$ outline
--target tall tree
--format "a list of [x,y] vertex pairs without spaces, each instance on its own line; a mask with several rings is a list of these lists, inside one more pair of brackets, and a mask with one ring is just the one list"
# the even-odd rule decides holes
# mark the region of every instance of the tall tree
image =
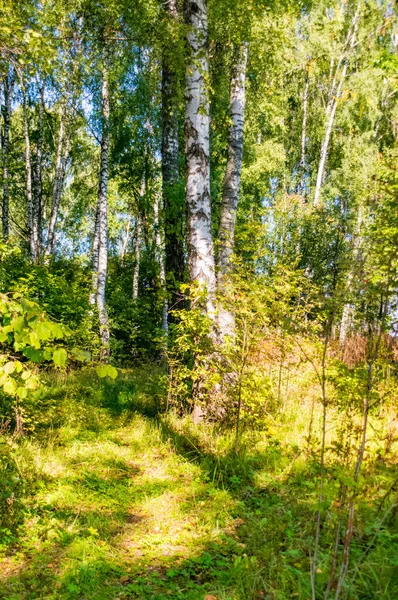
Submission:
[[67,106],[65,101],[61,109],[55,167],[53,186],[51,211],[48,229],[48,236],[45,254],[48,257],[54,253],[55,249],[55,240],[56,226],[58,214],[64,183],[69,152],[70,142],[70,133],[67,129]]
[[2,112],[3,112],[2,152],[2,185],[3,189],[2,210],[2,231],[3,237],[6,241],[9,236],[9,159],[10,137],[11,112],[12,108],[12,97],[15,78],[15,73],[14,69],[11,65],[3,80],[4,104]]
[[187,203],[188,251],[188,262],[190,282],[206,292],[206,313],[215,320],[214,301],[216,285],[214,252],[211,219],[210,182],[210,142],[209,138],[210,118],[210,109],[208,83],[209,72],[208,55],[208,20],[206,0],[187,0],[185,4],[185,20],[188,27],[187,38],[190,54],[187,66],[185,93],[186,104],[185,121],[185,146],[187,173],[186,194]]
[[29,246],[30,256],[34,258],[35,252],[35,248],[33,242],[32,228],[33,226],[33,209],[32,186],[32,165],[31,150],[29,126],[28,113],[28,105],[26,84],[22,75],[21,80],[22,93],[23,111],[23,122],[25,145],[25,184],[26,198],[28,210],[28,224]]
[[96,300],[100,326],[101,350],[101,360],[107,360],[109,356],[109,336],[110,338],[108,315],[105,296],[107,277],[108,249],[108,188],[109,166],[110,130],[110,109],[109,76],[108,52],[104,43],[104,48],[102,64],[101,107],[102,115],[102,131],[100,157],[100,166],[98,190],[97,222],[98,248],[97,277]]
[[137,300],[139,292],[139,279],[141,259],[141,255],[143,240],[143,200],[145,196],[147,184],[146,179],[146,165],[144,160],[143,172],[141,180],[141,185],[138,200],[135,233],[134,256],[135,259],[133,275],[133,300]]
[[234,337],[235,321],[234,316],[230,309],[223,305],[222,297],[228,293],[227,277],[231,270],[231,261],[234,245],[236,217],[239,198],[243,153],[246,73],[248,54],[248,44],[244,43],[236,48],[230,86],[230,106],[229,110],[230,122],[228,141],[228,152],[227,165],[223,185],[223,191],[220,216],[219,240],[217,260],[217,281],[218,289],[221,299],[221,304],[218,309],[218,333],[222,341],[227,335]]
[[185,266],[184,245],[184,208],[179,191],[179,141],[178,96],[178,80],[176,54],[176,41],[179,16],[177,0],[164,0],[164,7],[166,24],[171,31],[167,38],[172,43],[164,45],[162,63],[162,184],[165,228],[165,239],[166,271],[169,291],[171,295],[170,304],[172,308],[178,304],[178,288],[184,277]]
[[[320,201],[323,181],[330,141],[337,109],[338,101],[341,94],[343,84],[347,75],[348,67],[352,52],[356,45],[361,7],[361,3],[359,1],[348,30],[347,36],[336,64],[331,85],[329,89],[328,98],[325,115],[326,115],[326,127],[324,137],[321,148],[314,199],[314,206],[318,205]],[[331,68],[331,73],[333,73],[334,61],[332,57]]]
[[32,252],[32,259],[35,263],[39,258],[41,250],[41,240],[42,194],[42,164],[43,142],[44,113],[45,109],[44,98],[44,83],[38,83],[38,91],[39,95],[38,102],[38,112],[37,135],[36,149],[34,162],[33,175],[33,191],[32,214],[32,225],[30,233],[31,238],[30,245]]

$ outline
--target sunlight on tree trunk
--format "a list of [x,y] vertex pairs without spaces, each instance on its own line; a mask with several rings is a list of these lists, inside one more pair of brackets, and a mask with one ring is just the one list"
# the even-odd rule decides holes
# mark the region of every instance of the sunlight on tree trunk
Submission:
[[218,334],[222,342],[226,336],[234,337],[235,331],[235,320],[232,310],[223,305],[223,297],[231,296],[232,290],[228,282],[228,277],[232,271],[232,257],[234,248],[235,226],[239,197],[243,152],[244,130],[245,94],[246,69],[248,54],[248,44],[244,42],[236,51],[235,61],[232,74],[230,88],[230,106],[229,113],[231,121],[228,140],[228,154],[226,171],[224,179],[221,207],[218,251],[217,262],[218,269],[217,274],[217,283],[220,302],[218,309]]
[[187,0],[185,7],[185,19],[188,26],[187,39],[191,54],[187,68],[185,95],[186,102],[185,123],[185,145],[187,172],[186,192],[188,216],[188,262],[190,282],[206,292],[206,312],[211,319],[215,320],[215,309],[214,304],[216,284],[213,240],[211,222],[210,181],[210,151],[209,142],[210,112],[208,81],[209,74],[208,55],[207,4],[205,0]]

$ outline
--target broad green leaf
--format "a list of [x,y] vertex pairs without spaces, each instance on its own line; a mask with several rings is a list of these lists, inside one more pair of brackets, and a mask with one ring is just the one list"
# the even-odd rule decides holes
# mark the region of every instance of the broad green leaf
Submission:
[[66,349],[62,348],[54,351],[53,356],[53,361],[56,366],[62,366],[66,364],[67,360],[67,354]]
[[3,367],[4,372],[9,375],[10,374],[11,374],[15,371],[16,367],[16,365],[14,361],[8,361]]
[[16,384],[14,380],[13,379],[9,379],[4,385],[4,392],[10,395],[14,395],[16,391]]

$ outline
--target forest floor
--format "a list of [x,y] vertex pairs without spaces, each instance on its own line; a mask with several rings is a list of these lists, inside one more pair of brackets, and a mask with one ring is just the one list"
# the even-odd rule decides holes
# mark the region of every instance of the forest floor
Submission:
[[[195,432],[189,423],[156,416],[156,385],[140,373],[133,382],[128,375],[113,383],[96,382],[88,376],[83,380],[58,379],[43,402],[49,423],[16,444],[15,455],[20,469],[29,482],[25,516],[18,533],[0,555],[0,598],[5,600],[40,599],[153,599],[220,600],[291,599],[308,600],[310,596],[308,548],[312,545],[314,529],[313,491],[314,477],[306,477],[306,472],[313,469],[298,448],[306,433],[294,434],[295,444],[282,442],[284,428],[282,424],[278,442],[260,432],[251,451],[244,451],[238,456],[229,450],[232,440],[204,429]],[[384,599],[396,598],[397,587],[386,579]],[[352,598],[374,598],[365,592]],[[373,589],[371,577],[363,589]],[[285,432],[293,427],[286,423]]]

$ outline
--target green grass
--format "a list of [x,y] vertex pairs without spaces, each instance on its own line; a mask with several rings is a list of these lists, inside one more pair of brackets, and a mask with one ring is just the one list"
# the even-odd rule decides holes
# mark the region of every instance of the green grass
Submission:
[[[41,402],[42,415],[34,434],[12,444],[19,469],[26,482],[24,519],[18,530],[6,536],[0,560],[0,598],[5,600],[40,599],[165,599],[204,600],[207,594],[221,600],[310,600],[309,556],[313,543],[318,470],[310,453],[305,452],[305,415],[297,413],[294,428],[289,420],[282,417],[276,433],[248,432],[244,435],[242,453],[234,455],[232,436],[211,426],[194,427],[186,420],[157,416],[162,396],[158,381],[161,374],[154,366],[152,372],[145,370],[122,374],[115,383],[100,383],[93,374],[54,378]],[[372,522],[377,523],[376,509],[364,504],[359,519],[361,526],[352,549],[353,562],[363,558],[348,598],[397,600],[396,517],[379,529],[375,526],[366,533],[365,520],[373,509]],[[333,522],[326,522],[322,535],[323,542],[318,577],[320,586],[327,568]],[[398,475],[393,465],[388,466],[385,487]]]

